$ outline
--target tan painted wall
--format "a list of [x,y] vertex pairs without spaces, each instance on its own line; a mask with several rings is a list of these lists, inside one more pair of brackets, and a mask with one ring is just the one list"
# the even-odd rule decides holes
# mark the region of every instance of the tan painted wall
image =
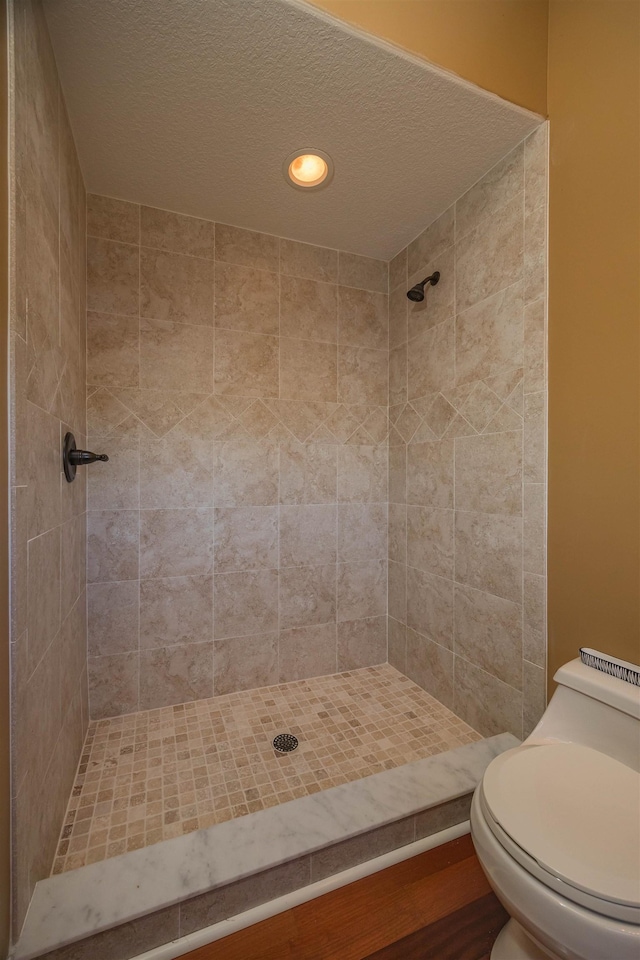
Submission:
[[479,85],[513,102],[546,115],[546,69],[548,0],[310,0],[313,4],[342,19],[428,59]]
[[640,659],[639,454],[639,414],[638,371],[640,323],[639,281],[640,247],[639,177],[640,163],[640,4],[635,0],[601,0],[576,3],[571,0],[552,0],[550,7],[549,58],[549,109],[551,118],[549,351],[550,357],[549,676],[584,644],[639,663]]
[[8,102],[6,4],[0,5],[0,142],[5,145],[0,153],[0,276],[0,957],[5,957],[8,949],[10,920],[10,769],[9,751],[10,735],[9,706],[9,667],[8,526],[8,421],[6,401],[7,393],[8,299],[8,243],[7,148],[7,114]]

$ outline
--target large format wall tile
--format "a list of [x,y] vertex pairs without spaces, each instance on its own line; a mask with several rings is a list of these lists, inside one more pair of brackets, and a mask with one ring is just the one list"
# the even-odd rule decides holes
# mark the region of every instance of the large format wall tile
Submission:
[[213,322],[213,263],[208,260],[150,249],[143,246],[140,252],[140,316],[154,319],[211,326]]
[[139,251],[135,246],[89,237],[87,241],[88,258],[87,281],[87,303],[88,309],[99,312],[126,315],[138,315]]
[[[140,243],[145,246],[191,256],[212,259],[214,255],[214,247],[215,225],[209,221],[150,207],[142,206],[140,210]],[[135,238],[129,242],[138,242]]]
[[461,311],[523,278],[523,251],[524,243],[523,202],[522,195],[518,194],[457,242],[456,273],[457,306]]
[[215,323],[217,327],[278,336],[279,328],[279,305],[278,274],[230,264],[218,263],[215,269]]

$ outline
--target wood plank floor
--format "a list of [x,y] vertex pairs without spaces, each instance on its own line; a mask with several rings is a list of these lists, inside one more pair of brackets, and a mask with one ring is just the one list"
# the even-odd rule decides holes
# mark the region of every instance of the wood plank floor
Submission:
[[283,913],[183,956],[182,960],[488,960],[492,944],[508,917],[490,889],[474,853],[470,837],[465,836]]

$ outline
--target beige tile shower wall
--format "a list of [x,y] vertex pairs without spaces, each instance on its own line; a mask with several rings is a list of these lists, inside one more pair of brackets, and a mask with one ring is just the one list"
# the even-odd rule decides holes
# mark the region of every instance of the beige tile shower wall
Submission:
[[11,95],[11,405],[12,561],[11,610],[14,897],[15,934],[20,929],[35,882],[48,875],[88,722],[86,655],[85,536],[86,507],[84,474],[69,486],[61,472],[61,441],[67,429],[74,432],[80,447],[85,441],[85,192],[41,6],[38,1],[18,0],[10,5],[12,90]]
[[388,272],[386,263],[93,195],[88,201],[88,413],[90,444],[108,453],[110,463],[89,473],[88,555],[89,667],[92,717],[96,718],[386,662],[387,528]]
[[[390,263],[390,272],[389,661],[487,736],[507,729],[519,737],[529,732],[544,709],[546,557],[546,282],[547,130],[546,123],[495,167]],[[406,289],[437,269],[442,277],[421,305],[409,303]]]

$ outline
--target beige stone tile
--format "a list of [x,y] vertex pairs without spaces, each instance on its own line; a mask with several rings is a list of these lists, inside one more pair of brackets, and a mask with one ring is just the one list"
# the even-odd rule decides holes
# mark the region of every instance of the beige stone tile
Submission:
[[188,390],[194,393],[211,393],[213,389],[213,329],[203,326],[195,326],[158,320],[144,319],[140,321],[140,386],[145,389],[170,390]]
[[280,572],[280,593],[279,597],[280,625],[282,629],[336,621],[336,567],[334,563],[321,566],[297,567],[283,567]]
[[88,662],[89,692],[90,712],[93,720],[130,713],[138,709],[138,696],[139,664],[137,651],[109,656],[89,657]]
[[388,264],[389,274],[389,294],[399,285],[406,286],[407,282],[407,248],[403,248]]
[[137,387],[139,383],[139,323],[137,318],[89,312],[87,316],[87,383],[112,387]]
[[277,445],[268,441],[234,440],[214,443],[214,501],[217,507],[275,505],[278,501],[278,489],[279,455]]
[[[544,577],[525,572],[523,576],[524,610],[524,623],[534,630],[538,636],[544,638],[546,625],[546,583]],[[525,650],[526,659],[531,659],[535,662],[541,661],[540,666],[543,662],[540,655],[530,657],[531,650]]]
[[280,242],[280,272],[285,275],[331,282],[336,282],[338,274],[338,251],[282,238]]
[[455,207],[451,205],[439,218],[434,221],[413,241],[408,246],[408,272],[409,276],[438,257],[449,247],[454,243],[455,233]]
[[336,625],[332,623],[291,629],[281,631],[279,643],[279,679],[281,683],[316,676],[331,674],[336,672]]
[[454,440],[444,440],[410,444],[407,448],[407,503],[445,509],[453,509],[454,455]]
[[87,194],[87,236],[100,238],[132,244],[138,244],[140,240],[139,222],[140,218],[140,207],[136,204],[97,195]]
[[389,561],[388,566],[388,614],[397,620],[402,622],[406,622],[407,610],[407,564]]
[[542,392],[525,395],[524,422],[524,482],[544,482],[546,478],[546,442],[546,395]]
[[34,668],[57,633],[60,623],[60,598],[61,582],[60,559],[60,528],[57,527],[28,542],[28,596],[30,600],[28,604],[28,644],[30,669]]
[[144,579],[205,575],[212,572],[213,558],[213,511],[209,506],[191,509],[148,509],[140,511],[140,576]]
[[215,508],[214,513],[214,558],[216,573],[231,572],[264,568],[272,569],[278,567],[278,508],[274,506]]
[[338,258],[338,282],[345,286],[388,294],[388,280],[389,266],[386,261],[374,259],[340,251]]
[[213,326],[214,269],[212,261],[157,250],[141,246],[140,255],[140,315],[147,318],[196,325]]
[[23,635],[27,627],[28,595],[28,565],[27,561],[28,521],[27,499],[28,491],[27,487],[14,487],[11,492],[11,553],[10,557],[11,593],[11,636],[14,642]]
[[407,499],[407,446],[403,444],[395,447],[390,447],[388,453],[389,462],[388,473],[388,495],[390,503],[405,504]]
[[139,642],[139,584],[137,580],[117,582],[89,584],[87,590],[88,635],[88,653],[91,658],[137,651]]
[[387,503],[345,503],[338,505],[338,560],[345,562],[387,558]]
[[505,203],[522,193],[524,186],[524,144],[521,143],[501,160],[456,202],[456,237],[458,241],[487,217],[495,215]]
[[453,582],[412,567],[407,568],[407,612],[406,621],[408,626],[437,643],[450,649],[453,644]]
[[522,684],[522,609],[521,604],[456,584],[454,614],[455,626],[454,647],[455,653],[518,690]]
[[524,141],[525,159],[525,213],[529,212],[540,206],[546,205],[547,199],[548,159],[548,123],[544,122]]
[[337,613],[338,621],[354,620],[371,617],[381,617],[387,614],[387,563],[384,559],[365,562],[339,563],[337,585]]
[[138,315],[138,293],[139,251],[137,247],[97,238],[89,238],[87,242],[87,307],[92,311],[124,315]]
[[346,286],[338,286],[338,340],[340,344],[377,349],[387,349],[389,340],[388,323],[388,298],[386,293],[378,293]]
[[388,351],[348,346],[338,346],[338,401],[344,403],[386,405],[388,401]]
[[454,657],[452,652],[448,649],[419,634],[411,628],[407,628],[406,635],[406,675],[440,702],[451,708],[453,701],[453,689],[454,685],[453,670]]
[[284,505],[280,507],[280,566],[308,566],[334,563],[336,559],[337,517],[337,507],[331,503],[320,505]]
[[524,387],[525,393],[533,393],[546,389],[547,364],[546,359],[546,336],[545,323],[546,303],[545,299],[539,299],[527,305],[524,311]]
[[546,206],[540,206],[526,214],[524,228],[524,298],[527,303],[544,296],[546,292],[546,255],[547,215]]
[[546,659],[546,632],[544,624],[540,627],[525,620],[523,627],[523,654],[525,658],[539,666],[544,667]]
[[406,625],[389,616],[387,628],[388,638],[388,663],[404,674],[406,674],[406,636],[407,630]]
[[517,516],[522,515],[522,430],[476,437],[456,438],[455,443],[455,505],[457,510]]
[[215,233],[215,259],[252,268],[277,272],[279,268],[279,251],[280,241],[278,237],[251,231],[232,226],[217,223]]
[[407,398],[407,345],[403,344],[390,351],[389,360],[389,403],[392,405],[406,402]]
[[406,342],[408,338],[408,305],[409,303],[406,294],[408,288],[403,281],[402,286],[397,287],[389,293],[389,347],[392,348]]
[[383,502],[387,500],[387,448],[364,445],[348,444],[338,447],[338,499],[340,503],[369,502]]
[[280,334],[284,337],[300,338],[309,340],[337,342],[337,288],[335,284],[282,275],[280,279]]
[[215,394],[251,397],[279,397],[279,342],[277,337],[261,335],[235,330],[217,329],[216,333],[215,356]]
[[389,559],[402,563],[406,562],[407,532],[407,523],[406,506],[403,504],[389,503],[388,508],[388,551]]
[[463,720],[484,736],[489,737],[508,731],[518,738],[522,739],[522,694],[518,691],[460,657],[455,656],[455,681],[453,710]]
[[275,632],[278,628],[278,570],[261,570],[227,574],[217,574],[214,578],[214,636],[215,640]]
[[309,443],[285,442],[280,445],[280,467],[279,494],[281,503],[330,503],[336,501],[337,491],[337,445]]
[[407,300],[408,310],[408,339],[412,340],[427,330],[451,318],[454,314],[455,276],[455,265],[454,248],[452,247],[439,256],[437,261],[428,264],[408,277],[408,290],[438,270],[440,274],[439,282],[434,286],[428,283],[425,287],[425,299],[421,302],[412,302]]
[[151,709],[213,696],[213,642],[192,643],[151,650],[140,650],[140,710]]
[[140,581],[140,650],[160,648],[178,644],[198,643],[213,640],[213,584],[211,576],[194,576]]
[[[65,723],[70,711],[76,709],[78,716],[78,724],[81,725],[80,712],[80,704],[74,705],[73,701],[79,694],[86,681],[87,645],[87,613],[84,586],[82,594],[70,609],[67,617],[63,621],[59,635],[54,644],[57,648],[55,655],[59,658],[60,680],[60,713],[63,737]],[[80,741],[73,751],[74,755],[69,759],[70,770],[66,769],[64,778],[66,782],[62,792],[66,793],[73,778],[78,756],[81,749],[82,731],[78,737]],[[68,795],[61,799],[64,804],[68,800]]]
[[87,471],[87,497],[89,510],[104,510],[137,509],[139,505],[139,443],[138,439],[119,438],[106,441],[101,446],[110,458],[106,463],[98,462],[92,470]]
[[429,573],[448,578],[453,576],[453,510],[433,509],[429,507],[411,505],[406,507],[407,513],[407,564]]
[[279,335],[279,279],[277,273],[224,263],[217,263],[215,273],[215,323],[217,327],[270,335]]
[[456,245],[456,308],[461,312],[522,278],[523,274],[523,196],[519,194],[463,237]]
[[522,597],[522,521],[520,517],[508,516],[492,516],[487,514],[457,513],[455,521],[455,577],[458,582],[519,603]]
[[545,672],[542,666],[535,665],[524,660],[523,665],[523,736],[528,737],[541,718],[546,708],[546,693]]
[[33,404],[27,402],[27,435],[15,438],[18,443],[28,444],[28,484],[27,491],[28,535],[31,539],[59,524],[61,515],[60,496],[60,476],[61,466],[60,443],[60,425],[56,419]]
[[138,578],[138,561],[139,515],[137,510],[110,510],[91,512],[87,519],[87,552],[88,556],[87,577],[89,583],[111,581],[134,580]]
[[456,378],[458,383],[466,383],[498,375],[506,370],[522,366],[524,345],[522,283],[517,282],[458,314],[456,319],[455,342]]
[[379,616],[370,618],[339,622],[337,629],[337,669],[341,671],[346,670],[351,670],[387,662],[387,639],[386,616]]
[[546,567],[546,559],[545,555],[546,547],[546,493],[545,484],[539,483],[525,483],[524,488],[523,565],[523,569],[528,572],[539,575],[544,575]]
[[9,401],[10,482],[12,486],[27,486],[30,477],[29,458],[29,447],[22,441],[28,432],[28,409],[26,395],[26,387],[29,370],[28,346],[22,338],[14,335],[10,340],[10,369],[9,373],[11,385]]
[[210,505],[213,493],[212,460],[212,444],[206,440],[192,439],[188,443],[170,436],[159,440],[140,440],[140,507],[144,509],[153,508],[174,508]]
[[317,342],[312,345],[307,341],[294,339],[280,338],[280,396],[284,399],[306,400],[326,402],[335,402],[337,398],[337,349],[334,344]]
[[[230,638],[214,641],[214,695],[218,696],[242,690],[248,690],[278,683],[278,633],[255,636]],[[194,915],[190,909],[189,916]]]
[[453,318],[427,330],[408,344],[408,394],[409,400],[447,389],[453,385],[454,379],[454,322]]
[[156,208],[143,206],[140,209],[140,242],[143,246],[165,250],[194,257],[213,259],[215,226],[213,222]]

